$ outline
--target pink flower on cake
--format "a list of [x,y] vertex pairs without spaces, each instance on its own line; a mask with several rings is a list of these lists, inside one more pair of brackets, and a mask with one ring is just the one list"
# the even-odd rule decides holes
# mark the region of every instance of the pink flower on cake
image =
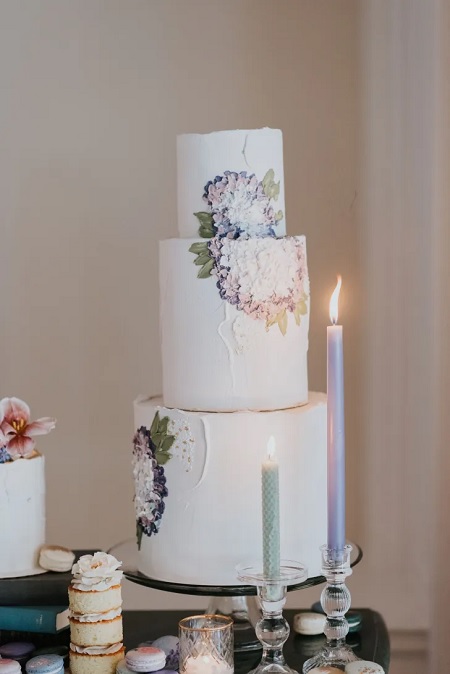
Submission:
[[56,422],[53,418],[46,417],[30,422],[30,408],[25,402],[14,397],[1,399],[0,406],[2,417],[0,428],[1,434],[5,436],[5,443],[8,453],[13,460],[20,458],[28,458],[33,454],[35,447],[35,442],[34,437],[40,435],[45,435],[55,428]]

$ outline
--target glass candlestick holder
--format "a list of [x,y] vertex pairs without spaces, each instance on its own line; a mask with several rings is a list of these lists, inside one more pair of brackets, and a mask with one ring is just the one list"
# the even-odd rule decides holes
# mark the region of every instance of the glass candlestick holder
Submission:
[[324,544],[321,548],[322,556],[322,572],[326,580],[326,585],[321,594],[321,605],[327,617],[325,625],[324,632],[327,641],[319,653],[305,662],[302,672],[306,674],[317,667],[333,667],[337,669],[345,670],[345,665],[350,662],[360,660],[346,643],[346,637],[349,630],[349,626],[345,616],[351,605],[351,596],[346,584],[346,578],[351,575],[352,571],[350,564],[351,545],[346,545],[342,551],[331,549]]
[[286,664],[283,653],[283,647],[290,633],[290,627],[283,615],[283,608],[286,601],[287,587],[300,582],[308,577],[306,568],[298,562],[290,561],[281,561],[279,576],[272,578],[266,578],[260,567],[253,565],[240,565],[237,569],[237,574],[240,581],[256,586],[262,615],[255,628],[256,635],[262,646],[263,652],[261,661],[251,674],[298,674]]

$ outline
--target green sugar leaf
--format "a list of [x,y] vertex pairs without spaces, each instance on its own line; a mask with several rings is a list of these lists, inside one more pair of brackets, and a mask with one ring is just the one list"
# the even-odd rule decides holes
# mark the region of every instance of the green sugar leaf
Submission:
[[213,270],[214,260],[210,258],[207,263],[204,264],[197,274],[198,278],[208,278],[211,274],[212,268]]
[[282,220],[284,216],[283,217],[283,213],[280,209],[275,215],[275,220],[278,221]]
[[211,256],[208,253],[199,255],[198,256],[194,261],[194,265],[202,266],[208,262],[211,258]]
[[150,434],[153,440],[153,434],[157,433],[158,428],[160,420],[159,417],[159,413],[158,410],[155,414],[150,430]]
[[276,316],[271,319],[267,319],[266,324],[266,330],[268,331],[274,324],[278,322],[278,316]]
[[162,435],[167,434],[168,426],[170,420],[168,416],[164,416],[161,420],[158,426],[157,432]]
[[278,316],[277,320],[279,328],[283,336],[286,334],[288,322],[288,318],[286,310],[284,309]]
[[199,229],[199,236],[203,238],[211,238],[215,236],[215,231],[214,229],[210,227],[206,227],[202,225]]
[[141,548],[141,544],[142,540],[143,530],[140,524],[138,522],[136,525],[136,535],[138,550],[142,549]]
[[162,451],[157,451],[155,455],[156,460],[158,464],[163,465],[164,465],[170,460],[171,456],[171,455]]
[[274,171],[273,169],[269,169],[266,173],[262,181],[263,189],[266,195],[267,195],[266,189],[274,182]]
[[168,452],[172,446],[175,441],[175,436],[167,435],[166,436],[161,445],[161,450],[165,452]]
[[200,226],[199,229],[199,235],[203,238],[212,238],[215,234],[215,230],[212,213],[206,212],[197,212],[193,214],[199,221]]
[[297,304],[293,313],[294,313],[295,320],[298,326],[299,325],[300,325],[301,320],[301,316],[306,315],[308,310],[307,307],[306,301],[302,298]]
[[277,200],[279,195],[280,189],[280,182],[276,183],[274,181],[274,173],[273,169],[269,169],[265,175],[262,181],[263,190],[266,196],[271,199]]
[[151,437],[154,444],[158,449],[161,445],[164,439],[165,435],[158,432],[156,433],[154,433]]
[[196,254],[202,254],[207,252],[208,250],[208,243],[206,242],[195,242],[190,246],[189,251],[190,252]]

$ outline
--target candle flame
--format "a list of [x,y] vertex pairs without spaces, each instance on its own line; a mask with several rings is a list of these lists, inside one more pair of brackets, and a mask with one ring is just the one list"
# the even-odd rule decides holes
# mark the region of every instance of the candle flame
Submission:
[[332,294],[330,301],[329,309],[330,313],[330,318],[333,325],[337,325],[338,315],[338,303],[340,291],[342,283],[342,279],[340,275],[338,275],[337,280],[337,284]]
[[267,454],[270,461],[274,458],[276,448],[276,444],[274,436],[270,436],[267,446]]

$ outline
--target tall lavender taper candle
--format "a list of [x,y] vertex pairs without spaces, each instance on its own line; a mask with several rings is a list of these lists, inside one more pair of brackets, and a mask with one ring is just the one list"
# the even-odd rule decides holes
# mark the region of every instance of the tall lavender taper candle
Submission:
[[341,286],[341,277],[338,277],[338,282],[330,302],[330,317],[333,325],[327,327],[327,393],[328,397],[327,450],[327,484],[328,506],[328,547],[336,551],[338,558],[345,545],[345,435],[344,412],[344,378],[343,355],[343,335],[342,326],[337,325],[338,313],[338,299]]
[[275,441],[272,435],[268,443],[268,452],[267,459],[263,461],[261,469],[262,485],[262,512],[263,534],[263,571],[265,579],[278,578],[280,571],[280,526],[279,503],[279,478],[278,463],[275,458]]

